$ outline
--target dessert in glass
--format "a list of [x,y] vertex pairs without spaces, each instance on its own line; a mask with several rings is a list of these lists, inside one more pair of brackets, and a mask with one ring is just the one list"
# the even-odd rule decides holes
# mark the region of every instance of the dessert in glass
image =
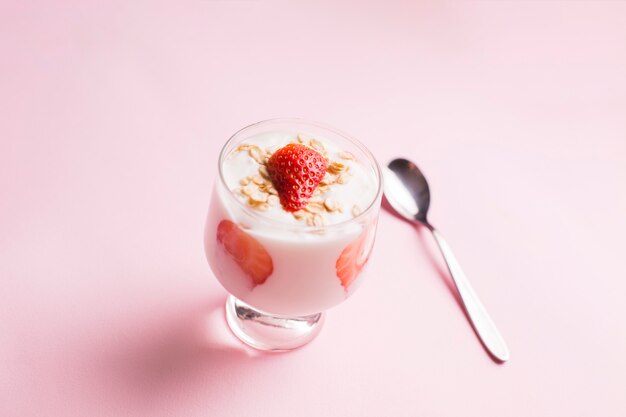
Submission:
[[315,122],[297,119],[273,119],[253,124],[235,133],[224,146],[219,157],[219,174],[215,182],[206,223],[204,240],[207,259],[214,274],[229,294],[226,304],[226,319],[233,333],[244,342],[258,349],[277,351],[294,349],[311,341],[318,333],[323,323],[325,311],[350,297],[361,283],[363,270],[366,265],[373,246],[382,193],[382,181],[379,167],[371,153],[359,142],[331,127]]

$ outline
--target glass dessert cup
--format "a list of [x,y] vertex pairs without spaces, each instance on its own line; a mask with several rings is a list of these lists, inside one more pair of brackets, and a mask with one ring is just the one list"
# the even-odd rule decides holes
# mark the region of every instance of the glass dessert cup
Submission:
[[[362,275],[373,246],[382,194],[382,182],[380,169],[373,156],[362,144],[335,129],[319,123],[296,119],[275,119],[257,123],[244,128],[233,135],[224,146],[219,157],[219,174],[214,185],[206,223],[204,241],[207,260],[217,279],[229,294],[226,304],[226,320],[233,333],[246,344],[261,350],[283,351],[297,348],[315,339],[323,324],[326,310],[342,302],[354,293],[362,281]],[[235,192],[230,172],[225,172],[225,161],[260,135],[270,135],[277,132],[281,135],[292,135],[295,141],[299,134],[328,141],[350,157],[350,162],[359,166],[354,171],[371,186],[361,194],[371,196],[362,207],[345,207],[340,221],[328,224],[287,221],[282,218],[269,216],[263,211],[247,203]],[[352,213],[347,218],[344,211]],[[338,197],[342,190],[338,185]]]

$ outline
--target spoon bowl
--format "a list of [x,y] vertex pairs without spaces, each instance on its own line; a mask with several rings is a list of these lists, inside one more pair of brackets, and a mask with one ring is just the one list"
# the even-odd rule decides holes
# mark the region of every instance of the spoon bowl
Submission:
[[428,224],[427,215],[430,203],[430,191],[426,178],[414,163],[406,159],[398,158],[390,162],[385,173],[385,195],[391,206],[403,217],[410,221],[417,221],[426,225]]

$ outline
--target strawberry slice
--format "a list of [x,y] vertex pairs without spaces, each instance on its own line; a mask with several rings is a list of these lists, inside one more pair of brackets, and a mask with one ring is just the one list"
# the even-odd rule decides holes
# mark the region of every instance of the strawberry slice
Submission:
[[271,257],[265,248],[256,239],[245,232],[237,225],[233,222],[229,220],[222,220],[219,224],[217,230],[217,239],[226,251],[246,274],[250,277],[254,285],[262,285],[273,272],[273,262]]
[[322,155],[313,149],[301,144],[289,144],[273,153],[267,163],[267,169],[271,180],[278,193],[283,208],[287,211],[293,212],[303,209],[327,171],[327,161]]
[[343,287],[347,290],[349,286],[353,283],[367,263],[373,243],[374,235],[374,230],[372,227],[371,230],[367,230],[363,233],[354,241],[344,248],[336,263],[336,273]]

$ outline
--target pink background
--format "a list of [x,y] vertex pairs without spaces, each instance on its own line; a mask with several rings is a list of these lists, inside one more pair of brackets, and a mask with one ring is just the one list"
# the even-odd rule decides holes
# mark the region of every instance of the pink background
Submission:
[[[0,416],[459,416],[622,416],[626,414],[626,267],[624,263],[626,196],[626,2],[583,2],[327,3],[239,1],[153,2],[4,2],[0,9]],[[512,354],[510,362],[498,366],[486,356],[452,294],[433,240],[383,211],[368,279],[352,299],[330,312],[323,332],[313,344],[290,354],[257,354],[239,344],[226,328],[221,309],[226,295],[207,267],[202,248],[202,229],[219,148],[236,129],[261,119],[293,115],[324,121],[347,131],[369,146],[382,163],[399,154],[414,159],[428,175],[433,195],[431,219],[448,238],[466,272],[508,342]]]

